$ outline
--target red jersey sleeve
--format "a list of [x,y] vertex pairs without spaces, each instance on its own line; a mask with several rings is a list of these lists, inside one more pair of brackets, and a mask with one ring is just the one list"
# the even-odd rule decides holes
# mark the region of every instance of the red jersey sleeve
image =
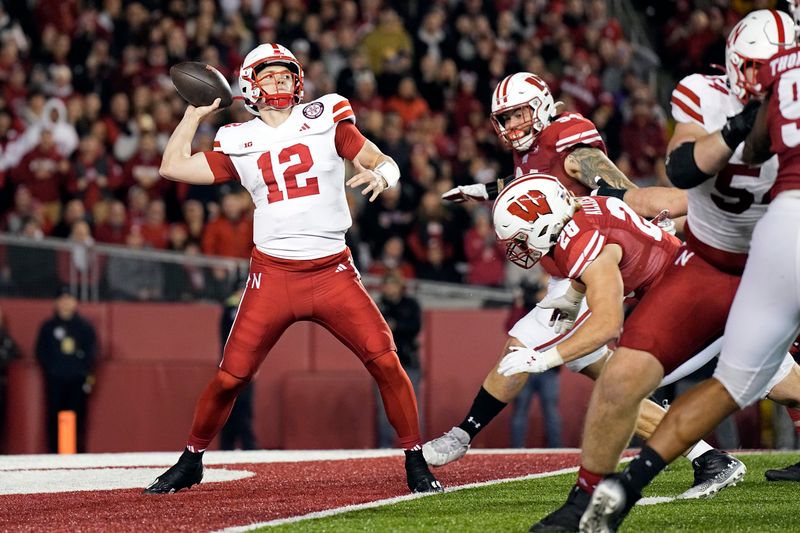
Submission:
[[591,227],[581,231],[577,226],[573,226],[576,230],[573,237],[568,237],[570,228],[564,227],[567,233],[563,246],[560,238],[554,257],[558,268],[567,278],[578,279],[586,269],[598,256],[606,243],[606,238],[598,229]]
[[214,176],[214,183],[220,183],[234,179],[240,181],[240,178],[230,156],[219,151],[204,151],[203,153]]
[[344,120],[337,122],[335,137],[335,144],[338,155],[344,158],[353,161],[365,143],[366,139],[352,122]]
[[587,146],[597,148],[606,153],[606,147],[599,132],[591,121],[576,113],[569,113],[558,118],[553,124],[559,126],[557,132],[555,143],[555,148],[558,153],[566,153],[579,146]]

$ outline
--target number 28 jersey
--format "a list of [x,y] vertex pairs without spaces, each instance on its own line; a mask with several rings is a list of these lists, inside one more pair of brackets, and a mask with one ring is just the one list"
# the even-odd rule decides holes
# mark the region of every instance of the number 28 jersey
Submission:
[[[727,165],[714,177],[699,185],[688,190],[688,209],[687,224],[692,236],[713,249],[733,254],[744,254],[748,252],[753,229],[756,223],[766,211],[769,191],[775,181],[778,165],[777,157],[772,158],[759,167],[746,166],[741,159],[744,142],[735,150]],[[672,94],[672,116],[679,123],[697,124],[710,133],[721,129],[729,117],[737,115],[744,106],[727,88],[725,75],[712,76],[693,74],[681,80]],[[691,242],[688,234],[686,242]]]
[[614,197],[579,197],[581,207],[564,227],[550,253],[562,277],[578,279],[607,244],[618,244],[623,251],[619,265],[625,293],[641,297],[654,282],[659,279],[666,266],[672,262],[680,246],[679,240],[638,215],[624,202]]
[[284,123],[273,128],[257,117],[245,123],[229,124],[219,129],[214,142],[214,152],[204,152],[217,183],[236,178],[251,195],[255,205],[253,239],[258,250],[274,257],[297,260],[314,259],[340,253],[345,247],[345,233],[352,223],[345,191],[345,167],[343,158],[354,159],[366,140],[354,126],[355,117],[348,100],[338,94],[328,94],[310,103],[296,105]]

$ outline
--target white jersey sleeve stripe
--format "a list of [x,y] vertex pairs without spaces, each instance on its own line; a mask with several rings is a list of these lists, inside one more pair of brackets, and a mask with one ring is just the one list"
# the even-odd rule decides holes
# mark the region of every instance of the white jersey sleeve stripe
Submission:
[[560,139],[555,142],[557,147],[568,143],[572,143],[578,140],[591,135],[599,135],[599,133],[595,128],[591,128],[579,133],[571,136]]
[[570,278],[579,278],[592,261],[598,256],[604,245],[606,238],[596,230],[593,235],[588,244],[567,276]]
[[600,134],[595,132],[595,134],[587,137],[582,137],[579,139],[566,145],[561,146],[556,148],[556,152],[561,152],[577,144],[590,144],[594,142],[603,140]]

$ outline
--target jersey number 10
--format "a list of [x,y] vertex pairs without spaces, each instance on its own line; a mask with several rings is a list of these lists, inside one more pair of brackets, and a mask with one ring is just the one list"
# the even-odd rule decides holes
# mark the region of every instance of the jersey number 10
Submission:
[[291,199],[319,194],[318,177],[307,177],[305,186],[298,186],[297,175],[309,171],[313,165],[313,160],[309,148],[303,144],[295,144],[282,149],[278,154],[278,162],[282,164],[289,163],[295,155],[299,157],[299,162],[286,168],[283,172],[283,179],[285,186],[285,193],[280,188],[276,180],[271,157],[271,152],[265,152],[257,159],[257,164],[268,190],[267,198],[268,204],[284,200],[286,198]]

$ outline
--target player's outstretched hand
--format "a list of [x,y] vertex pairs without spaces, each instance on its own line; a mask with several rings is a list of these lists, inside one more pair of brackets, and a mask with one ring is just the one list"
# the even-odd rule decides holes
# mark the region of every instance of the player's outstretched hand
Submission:
[[462,203],[470,200],[479,201],[488,200],[488,192],[485,184],[470,184],[456,187],[442,194],[442,199],[448,201],[458,203]]
[[212,104],[207,106],[196,107],[190,104],[186,107],[185,116],[193,115],[198,120],[202,120],[206,116],[218,109],[220,104],[221,100],[220,98],[216,98]]
[[366,195],[372,193],[369,199],[372,203],[387,187],[387,183],[384,177],[378,173],[361,165],[356,159],[352,161],[357,173],[349,179],[346,183],[349,187],[354,188],[364,185],[366,185],[362,191],[362,195]]

